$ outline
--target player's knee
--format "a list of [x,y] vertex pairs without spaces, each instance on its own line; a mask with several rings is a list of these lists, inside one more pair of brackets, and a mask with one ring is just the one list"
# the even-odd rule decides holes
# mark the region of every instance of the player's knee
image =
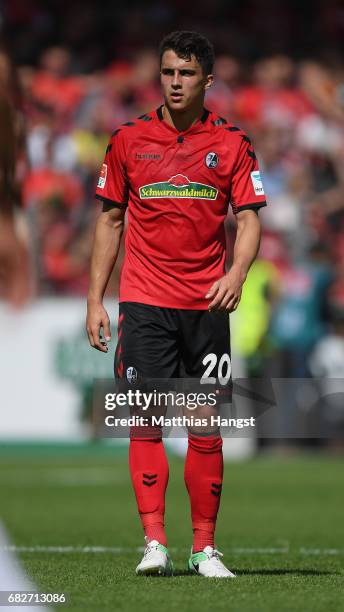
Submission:
[[130,440],[145,440],[153,442],[160,442],[162,439],[162,428],[158,426],[131,426],[130,429]]
[[223,443],[221,435],[211,436],[197,436],[189,433],[188,440],[189,447],[196,451],[200,453],[206,453],[204,454],[219,452],[222,450],[222,445]]

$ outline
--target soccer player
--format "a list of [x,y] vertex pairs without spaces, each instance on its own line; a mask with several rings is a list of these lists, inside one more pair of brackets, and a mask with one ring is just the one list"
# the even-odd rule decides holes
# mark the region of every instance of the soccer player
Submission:
[[[105,353],[111,336],[109,318],[102,303],[104,292],[118,254],[126,209],[128,213],[125,260],[122,268],[119,301],[118,340],[115,359],[115,376],[126,377],[130,384],[138,378],[177,378],[182,364],[187,377],[227,376],[230,371],[229,314],[237,308],[246,276],[259,248],[260,232],[258,209],[266,204],[256,158],[250,140],[243,131],[204,108],[204,95],[213,83],[214,48],[206,38],[195,32],[178,31],[165,37],[160,46],[161,82],[164,104],[157,109],[118,127],[112,134],[100,175],[96,195],[103,203],[103,210],[97,221],[92,258],[88,300],[87,329],[90,345]],[[221,493],[223,470],[222,441],[220,434],[205,436],[189,430],[185,472],[185,481],[190,500],[193,534],[193,542],[189,565],[189,570],[207,577],[235,577],[222,562],[213,542]],[[129,453],[130,471],[146,542],[144,556],[136,570],[137,574],[171,574],[172,570],[164,526],[165,495],[168,479],[168,465],[160,430],[147,433],[147,428],[132,428]],[[237,229],[232,266],[226,274],[224,267],[226,251],[224,223],[230,203],[236,216]],[[99,337],[102,327],[105,341]]]

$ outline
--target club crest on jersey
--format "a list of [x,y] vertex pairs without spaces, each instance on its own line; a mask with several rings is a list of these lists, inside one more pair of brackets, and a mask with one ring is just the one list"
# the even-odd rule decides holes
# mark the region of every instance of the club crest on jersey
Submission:
[[171,198],[173,199],[184,198],[213,200],[217,199],[218,191],[215,187],[206,184],[190,181],[189,178],[181,174],[177,174],[166,181],[149,184],[139,187],[140,199],[163,198]]
[[106,183],[107,175],[107,164],[103,163],[102,167],[98,181],[98,188],[103,189],[104,189]]
[[137,370],[133,367],[128,367],[126,371],[126,376],[129,383],[131,384],[136,382],[138,377]]
[[206,155],[205,159],[205,163],[208,168],[212,169],[214,168],[218,165],[219,159],[218,155],[214,152],[210,152]]

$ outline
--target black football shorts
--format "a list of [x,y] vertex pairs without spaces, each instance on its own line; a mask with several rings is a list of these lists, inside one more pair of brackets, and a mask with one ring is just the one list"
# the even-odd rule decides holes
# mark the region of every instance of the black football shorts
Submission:
[[130,383],[143,379],[197,378],[202,383],[218,384],[223,388],[231,384],[230,332],[228,312],[210,312],[206,310],[191,310],[160,307],[131,302],[123,302],[119,304],[118,341],[115,358],[115,378],[125,379]]

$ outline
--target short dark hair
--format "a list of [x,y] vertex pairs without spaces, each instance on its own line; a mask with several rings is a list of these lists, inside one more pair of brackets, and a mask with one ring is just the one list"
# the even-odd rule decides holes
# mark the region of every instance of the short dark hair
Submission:
[[178,57],[189,60],[193,54],[201,66],[204,74],[207,75],[212,73],[215,58],[213,45],[211,43],[205,36],[193,31],[175,31],[164,37],[159,46],[160,66],[162,61],[162,57],[166,50],[170,50],[174,51]]

